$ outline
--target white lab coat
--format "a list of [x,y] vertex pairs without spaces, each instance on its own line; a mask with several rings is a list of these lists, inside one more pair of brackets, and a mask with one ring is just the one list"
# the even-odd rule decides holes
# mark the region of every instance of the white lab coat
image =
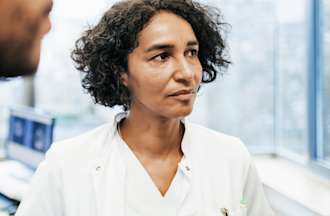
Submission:
[[[78,137],[53,144],[51,148],[46,155],[46,159],[40,165],[32,181],[31,190],[24,198],[15,216],[125,216],[125,167],[117,146],[113,144],[112,140],[116,130],[116,121],[113,123],[106,124]],[[212,216],[223,215],[223,208],[227,209],[230,216],[271,216],[273,213],[264,195],[262,187],[249,153],[239,139],[219,133],[197,125],[186,122],[184,138],[188,144],[186,150],[189,154],[190,166],[192,167],[191,176],[192,181],[191,191],[178,216]],[[242,198],[247,205],[242,205]],[[162,215],[160,211],[158,216]]]

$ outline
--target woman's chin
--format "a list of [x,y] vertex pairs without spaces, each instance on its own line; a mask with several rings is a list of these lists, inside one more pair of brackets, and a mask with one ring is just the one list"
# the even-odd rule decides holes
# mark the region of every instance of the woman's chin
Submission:
[[193,109],[193,107],[186,107],[184,108],[183,108],[175,110],[171,110],[170,112],[166,113],[169,119],[170,118],[183,118],[191,114],[191,113]]

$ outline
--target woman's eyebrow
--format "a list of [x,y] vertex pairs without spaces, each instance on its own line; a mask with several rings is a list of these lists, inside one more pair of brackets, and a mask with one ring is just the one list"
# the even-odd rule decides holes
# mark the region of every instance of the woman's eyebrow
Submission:
[[153,45],[145,50],[145,52],[148,52],[158,50],[169,49],[173,49],[175,46],[172,44],[157,44]]
[[[176,48],[175,47],[175,45],[171,44],[155,44],[150,47],[146,49],[145,48],[145,52],[149,52],[157,50],[172,49]],[[193,46],[197,46],[199,45],[198,41],[194,40],[192,41],[188,41],[186,46],[190,47]]]
[[187,46],[198,46],[199,45],[198,41],[189,41],[187,44]]

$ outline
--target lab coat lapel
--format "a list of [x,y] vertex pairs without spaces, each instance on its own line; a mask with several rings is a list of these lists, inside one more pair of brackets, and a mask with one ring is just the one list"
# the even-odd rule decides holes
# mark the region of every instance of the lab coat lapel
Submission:
[[113,127],[111,133],[111,134],[106,143],[100,150],[99,155],[96,160],[95,164],[91,170],[93,182],[95,202],[95,216],[124,216],[124,194],[125,192],[124,187],[126,168],[124,163],[119,152],[118,147],[113,141]]
[[182,162],[180,165],[181,169],[185,174],[185,181],[183,185],[183,190],[187,191],[184,197],[181,210],[180,211],[180,215],[185,216],[192,216],[199,215],[199,211],[201,202],[201,197],[199,196],[200,192],[200,187],[199,189],[200,181],[199,183],[200,178],[199,174],[198,163],[196,164],[194,160],[195,157],[193,147],[194,149],[194,145],[195,139],[191,136],[193,136],[193,132],[189,124],[184,121],[183,122],[185,125],[185,133],[182,142],[182,149],[186,158]]
[[183,195],[183,199],[181,203],[181,207],[179,211],[181,213],[178,215],[187,216],[192,216],[197,215],[198,207],[199,204],[196,199],[196,195],[195,192],[191,186],[192,183],[190,179],[185,178],[182,186],[182,190],[187,192]]

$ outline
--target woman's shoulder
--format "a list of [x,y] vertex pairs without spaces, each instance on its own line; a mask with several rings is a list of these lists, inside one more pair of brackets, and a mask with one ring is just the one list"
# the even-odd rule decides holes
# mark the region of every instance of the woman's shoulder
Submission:
[[84,146],[85,145],[89,145],[93,143],[98,142],[98,140],[102,139],[109,134],[112,126],[112,124],[110,123],[106,123],[79,135],[74,137],[59,141],[55,142],[52,146],[55,146],[59,148],[80,148]]
[[215,140],[219,141],[220,140],[230,142],[239,142],[239,138],[217,131],[199,124],[189,122],[187,125],[190,128],[187,130],[191,130],[193,134],[195,134],[201,137],[210,139],[211,140]]
[[61,161],[67,162],[71,161],[72,162],[89,159],[87,158],[94,156],[106,141],[111,132],[113,127],[112,123],[107,123],[100,126],[82,134],[72,138],[67,139],[60,141],[54,142],[49,149],[46,154],[46,159],[61,159]]
[[198,149],[199,149],[206,154],[210,156],[215,154],[215,157],[219,158],[219,156],[239,158],[243,160],[250,160],[250,155],[244,143],[237,137],[226,134],[206,127],[198,124],[192,123],[187,124],[188,128],[188,132],[193,145]]

